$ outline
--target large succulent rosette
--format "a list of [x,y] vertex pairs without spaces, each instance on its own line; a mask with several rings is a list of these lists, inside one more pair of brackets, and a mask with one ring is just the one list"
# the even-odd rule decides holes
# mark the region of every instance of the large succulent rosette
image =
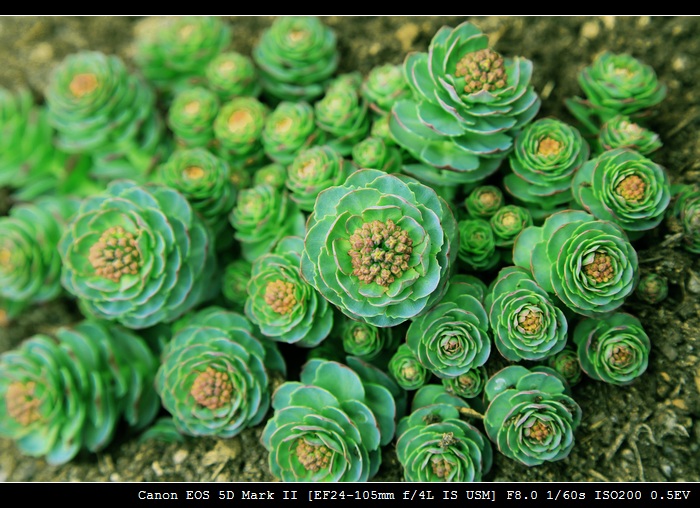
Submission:
[[382,327],[394,326],[420,314],[439,300],[444,292],[451,272],[458,239],[457,224],[448,205],[430,188],[410,178],[390,175],[374,170],[361,170],[354,173],[341,185],[330,188],[320,193],[308,222],[301,268],[303,277],[326,298],[348,316]]
[[428,53],[410,53],[404,62],[404,71],[409,85],[413,92],[413,98],[401,100],[394,104],[390,121],[391,132],[398,143],[424,164],[409,165],[404,169],[411,174],[430,183],[456,185],[480,181],[496,171],[513,144],[513,139],[519,130],[533,118],[539,109],[540,101],[530,82],[533,64],[525,58],[504,58],[489,48],[487,36],[472,24],[466,22],[455,28],[442,27],[433,38]]
[[572,186],[575,202],[599,219],[615,222],[624,230],[634,234],[652,229],[661,223],[671,198],[669,179],[664,168],[634,150],[622,148],[605,152],[584,164],[574,176]]
[[168,187],[156,185],[141,186],[129,181],[119,181],[111,183],[106,191],[85,200],[66,229],[59,244],[59,251],[63,265],[61,280],[64,287],[79,300],[82,310],[100,318],[117,321],[131,328],[144,328],[162,322],[172,321],[210,296],[212,275],[215,268],[214,246],[210,231],[194,211],[183,195]]
[[286,237],[280,241],[272,252],[261,256],[254,261],[247,289],[248,296],[245,305],[246,316],[259,327],[262,334],[271,339],[276,341],[296,344],[303,347],[315,347],[329,335],[333,325],[333,308],[301,276],[299,271],[300,259],[304,246],[302,237]]
[[269,462],[271,473],[282,481],[345,482],[366,481],[375,475],[381,462],[381,447],[393,440],[395,429],[396,403],[390,390],[381,384],[367,381],[345,364],[313,358],[302,368],[300,382],[285,381],[274,393],[272,404],[275,411],[263,430],[262,443],[269,452]]
[[345,180],[350,170],[349,165],[337,150],[328,145],[322,145],[306,149],[297,154],[287,169],[287,178],[285,182],[286,187],[291,193],[291,197],[298,205],[300,209],[306,212],[313,211],[318,194],[329,187],[341,185]]
[[574,330],[573,339],[577,347],[578,355],[582,370],[593,379],[617,385],[627,385],[643,374],[647,369],[651,345],[650,340],[645,332],[639,319],[626,313],[616,313],[606,319],[586,319],[581,321]]
[[564,305],[574,312],[587,316],[601,316],[618,308],[632,292],[639,278],[637,254],[623,230],[613,222],[598,220],[587,212],[569,210],[552,214],[541,227],[532,226],[525,229],[516,240],[513,251],[514,264],[531,272],[537,284],[550,294],[556,295]]
[[176,426],[181,433],[194,436],[211,436],[230,438],[240,433],[243,429],[256,425],[262,421],[269,409],[271,393],[270,385],[273,372],[284,375],[286,371],[285,363],[275,344],[258,339],[253,325],[242,315],[216,307],[208,307],[202,310],[184,317],[176,326],[176,333],[163,351],[161,364],[156,375],[155,386],[164,406],[172,415]]
[[487,314],[481,302],[472,293],[470,284],[452,281],[443,299],[427,312],[413,319],[406,333],[406,343],[423,366],[440,378],[453,378],[465,373],[469,370],[482,366],[488,359],[491,349],[491,341],[488,330],[489,322]]
[[152,421],[160,407],[153,383],[157,367],[157,360],[141,338],[126,330],[106,322],[84,321],[70,328],[58,328],[54,336],[36,335],[26,340],[16,349],[8,351],[0,356],[0,436],[13,439],[25,455],[45,457],[48,463],[54,465],[66,463],[72,459],[83,449],[95,452],[101,450],[111,442],[119,423],[123,418],[132,428],[142,429]]
[[533,466],[566,458],[574,446],[574,433],[581,420],[581,408],[566,392],[566,385],[556,374],[544,371],[531,371],[521,366],[511,366],[503,369],[490,378],[485,387],[486,398],[489,403],[484,418],[485,430],[489,437],[497,446],[500,452],[510,458],[528,466]]
[[523,360],[541,360],[557,353],[566,346],[568,325],[563,312],[555,305],[551,298],[533,279],[528,271],[519,267],[507,267],[500,271],[486,298],[485,306],[489,314],[489,321],[494,334],[495,343],[500,353],[508,360],[517,362]]

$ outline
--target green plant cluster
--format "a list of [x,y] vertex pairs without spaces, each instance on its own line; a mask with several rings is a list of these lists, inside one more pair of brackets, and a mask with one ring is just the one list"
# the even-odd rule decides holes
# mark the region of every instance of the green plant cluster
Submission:
[[[680,221],[686,249],[700,253],[700,191],[683,186],[675,202],[666,169],[649,159],[661,142],[642,122],[666,94],[651,68],[631,56],[605,53],[579,74],[584,97],[566,102],[580,125],[538,116],[541,100],[530,80],[536,70],[527,58],[501,55],[473,23],[439,29],[426,51],[408,54],[403,64],[377,66],[368,75],[336,73],[342,53],[333,30],[317,17],[279,17],[263,32],[249,56],[231,51],[232,25],[216,16],[152,21],[154,28],[138,34],[133,63],[95,51],[72,54],[53,71],[44,106],[35,106],[26,93],[0,92],[0,182],[27,200],[0,220],[0,307],[12,319],[29,306],[60,297],[73,299],[87,320],[52,337],[39,335],[0,357],[0,436],[15,439],[23,452],[62,464],[83,449],[96,451],[109,444],[121,416],[148,437],[184,435],[229,438],[260,425],[272,475],[283,481],[364,481],[373,479],[387,454],[395,453],[407,481],[477,481],[487,478],[493,464],[506,458],[531,466],[566,458],[572,452],[582,415],[573,386],[594,381],[623,386],[637,381],[647,368],[652,340],[640,320],[621,308],[635,291],[642,301],[657,305],[669,294],[666,278],[641,276],[635,243],[672,214]],[[72,157],[74,172],[64,170]]]

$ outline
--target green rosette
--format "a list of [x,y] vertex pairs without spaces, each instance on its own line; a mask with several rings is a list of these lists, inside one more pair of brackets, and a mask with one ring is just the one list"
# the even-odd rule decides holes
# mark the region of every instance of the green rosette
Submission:
[[548,294],[535,281],[527,270],[519,267],[507,267],[500,271],[486,298],[485,306],[489,313],[489,320],[497,348],[503,357],[510,361],[518,362],[524,360],[542,360],[559,352],[566,346],[568,323],[563,313],[554,303]]
[[228,304],[238,311],[243,311],[245,302],[248,296],[247,287],[252,271],[252,263],[244,259],[240,258],[233,261],[226,265],[222,278],[221,292]]
[[396,454],[403,468],[405,482],[479,482],[490,471],[493,460],[493,451],[487,438],[474,426],[460,419],[460,408],[470,408],[469,404],[457,397],[441,392],[441,386],[427,385],[417,393],[412,406],[411,414],[401,419],[397,427]]
[[464,399],[470,399],[478,397],[482,393],[488,378],[485,366],[475,368],[471,369],[464,373],[454,378],[445,378],[441,380],[442,384],[446,391]]
[[567,458],[573,447],[575,440],[574,434],[581,421],[581,408],[566,392],[567,388],[563,381],[553,373],[538,371],[531,371],[521,366],[511,366],[503,369],[490,378],[485,387],[486,399],[489,403],[484,418],[484,425],[487,435],[504,455],[527,466],[534,466]]
[[18,348],[0,354],[0,436],[14,440],[23,454],[35,457],[44,457],[49,464],[58,465],[70,462],[82,449],[97,453],[111,443],[118,425],[123,421],[137,430],[145,428],[155,418],[160,406],[153,384],[158,361],[141,338],[117,326],[97,321],[82,321],[74,326],[58,328],[54,336],[36,335],[26,340]]
[[176,94],[168,110],[167,123],[174,135],[178,145],[187,148],[210,147],[215,139],[213,127],[214,121],[218,113],[220,104],[219,100],[215,93],[203,87],[191,87]]
[[65,226],[78,209],[79,202],[73,199],[45,197],[35,202],[12,207],[8,216],[0,218],[0,298],[14,302],[19,310],[27,305],[42,303],[58,297],[63,291],[60,280],[61,272],[61,260],[58,254],[58,245]]
[[575,313],[590,317],[601,316],[620,307],[632,292],[639,278],[637,254],[622,229],[614,222],[599,220],[584,211],[561,211],[553,214],[545,220],[541,227],[532,226],[525,229],[517,238],[513,250],[514,264],[530,271],[538,285],[551,295],[556,295],[563,304]]
[[313,101],[322,95],[326,84],[337,68],[339,59],[336,36],[334,32],[316,17],[284,16],[276,19],[268,29],[264,31],[260,39],[253,49],[252,56],[259,69],[260,79],[264,92],[276,100],[297,101]]
[[500,248],[510,248],[514,244],[515,240],[522,230],[533,224],[532,216],[528,209],[514,205],[506,205],[498,210],[489,220],[494,236],[495,245]]
[[56,145],[65,152],[90,154],[94,160],[94,167],[90,170],[93,176],[106,179],[123,178],[134,178],[145,179],[145,175],[168,150],[168,144],[163,142],[163,122],[155,107],[155,93],[149,86],[134,75],[129,73],[123,61],[115,56],[93,51],[85,51],[67,56],[52,72],[46,93],[49,123],[57,132]]
[[409,346],[405,343],[400,345],[390,359],[387,367],[391,376],[402,389],[409,391],[417,390],[428,382],[432,374],[418,359]]
[[234,238],[241,243],[242,254],[245,259],[252,262],[261,255],[272,251],[276,243],[286,236],[303,236],[305,231],[305,219],[298,207],[285,190],[274,188],[268,185],[259,185],[240,191],[236,205],[229,216],[229,221],[235,230]]
[[504,58],[489,48],[487,36],[471,23],[465,22],[455,28],[443,27],[434,35],[427,53],[410,53],[404,63],[404,74],[413,93],[413,98],[400,100],[394,104],[390,121],[391,132],[397,143],[423,163],[405,168],[410,174],[431,184],[454,185],[479,182],[495,172],[512,147],[514,136],[538,113],[540,101],[530,82],[533,64],[525,58]]
[[513,152],[508,156],[512,173],[505,176],[503,181],[507,192],[542,218],[572,201],[571,186],[572,177],[583,164],[589,159],[590,149],[588,144],[576,128],[554,118],[543,118],[526,126],[516,139]]
[[214,133],[218,146],[218,154],[234,166],[241,167],[250,167],[262,161],[265,155],[262,142],[262,136],[266,120],[269,113],[267,106],[254,97],[238,97],[222,105],[214,121]]
[[230,438],[237,435],[243,430],[261,423],[269,409],[271,396],[270,379],[273,372],[285,373],[286,369],[283,358],[274,344],[265,343],[256,336],[254,326],[242,315],[216,307],[208,307],[195,313],[186,316],[176,325],[176,332],[162,353],[162,360],[155,379],[155,387],[164,407],[172,416],[178,431],[185,435]]
[[670,202],[671,196],[669,178],[663,168],[634,150],[622,148],[605,152],[584,164],[574,176],[572,184],[573,195],[577,204],[599,219],[614,222],[626,231],[636,236],[659,225]]
[[117,181],[109,185],[105,192],[86,199],[65,230],[58,247],[62,263],[61,283],[68,292],[77,297],[83,311],[100,318],[117,321],[131,328],[142,328],[173,320],[211,296],[210,280],[216,267],[213,239],[209,229],[195,213],[184,196],[170,187],[155,185],[140,186],[129,181]]
[[494,233],[489,222],[482,219],[467,219],[459,221],[458,225],[460,238],[458,250],[458,258],[465,264],[469,270],[477,272],[486,271],[494,268],[500,262],[500,255],[496,249],[496,241]]
[[207,65],[231,43],[231,28],[221,18],[212,16],[182,16],[180,17],[154,17],[146,20],[136,35],[134,60],[146,78],[158,88],[170,92],[185,88],[189,83],[203,81]]
[[277,163],[272,163],[257,169],[253,175],[253,186],[262,185],[268,185],[276,189],[284,189],[287,177],[287,169],[284,165]]
[[443,294],[452,271],[456,245],[458,240],[457,224],[448,205],[430,188],[410,178],[388,174],[375,170],[360,170],[352,174],[343,184],[329,188],[319,194],[308,221],[301,266],[302,276],[327,299],[349,317],[381,327],[394,326],[420,314],[439,301]]
[[567,346],[559,352],[547,358],[546,364],[560,374],[566,381],[571,388],[580,382],[582,378],[582,371],[577,351],[574,348]]
[[573,340],[577,347],[578,355],[582,370],[592,379],[616,385],[625,385],[629,384],[642,375],[647,369],[651,347],[651,343],[638,318],[625,313],[616,313],[605,319],[584,319],[574,329]]
[[222,102],[226,102],[234,98],[243,96],[258,97],[262,90],[258,77],[258,72],[251,58],[234,51],[227,51],[216,55],[207,65],[205,69],[206,86],[216,94]]
[[361,94],[368,104],[372,111],[379,115],[384,115],[389,114],[394,103],[403,98],[410,98],[411,92],[403,72],[402,65],[385,64],[374,67],[362,81]]
[[456,377],[485,364],[491,352],[491,340],[489,334],[489,319],[481,302],[471,294],[468,288],[463,288],[464,283],[451,282],[444,298],[427,312],[413,319],[406,333],[406,343],[421,364],[438,377],[442,379]]
[[616,115],[602,125],[598,137],[598,141],[603,151],[606,151],[618,148],[628,148],[636,151],[645,156],[647,156],[659,149],[662,145],[659,135],[632,121],[628,116],[622,115]]
[[664,277],[655,273],[650,273],[641,277],[638,285],[635,291],[637,297],[647,303],[654,305],[659,303],[666,299],[668,295],[668,280]]
[[398,148],[390,145],[381,138],[372,136],[363,140],[353,146],[351,153],[354,162],[357,167],[364,169],[376,169],[390,174],[399,173],[402,167],[402,157]]
[[159,168],[159,176],[166,185],[182,193],[189,202],[194,210],[199,213],[204,221],[215,233],[219,233],[227,224],[227,216],[233,208],[236,200],[236,190],[230,180],[230,169],[228,164],[222,159],[202,148],[178,150]]
[[260,440],[269,452],[269,464],[271,472],[276,478],[286,482],[310,481],[315,482],[364,482],[375,475],[381,463],[381,447],[392,441],[395,431],[396,405],[392,393],[380,383],[364,380],[350,367],[337,362],[315,359],[306,363],[302,370],[300,382],[285,382],[274,393],[272,404],[275,413],[265,426]]
[[262,334],[274,341],[289,343],[308,348],[318,346],[329,334],[333,325],[333,312],[327,301],[320,296],[299,274],[300,257],[304,246],[302,237],[291,236],[281,239],[272,252],[258,257],[253,264],[250,279],[247,285],[247,299],[245,305],[245,314],[253,323],[259,327]]
[[316,126],[313,107],[308,102],[294,102],[284,101],[279,104],[267,118],[262,134],[262,141],[265,153],[272,160],[286,166],[293,162],[298,153],[315,145],[323,144],[326,134]]
[[300,209],[306,212],[314,211],[314,204],[319,193],[331,187],[341,185],[345,180],[349,171],[348,165],[340,153],[329,145],[323,145],[306,149],[299,153],[288,167],[285,185],[291,193],[291,197],[298,205]]
[[672,215],[678,218],[683,232],[683,246],[688,252],[695,253],[700,253],[700,188],[695,185],[681,185],[677,188],[674,187],[674,195],[675,201],[672,211]]
[[468,195],[464,202],[469,217],[476,219],[488,219],[496,213],[505,203],[502,191],[498,187],[489,185],[476,186]]
[[343,349],[347,355],[356,357],[365,361],[371,361],[376,359],[384,353],[391,352],[397,348],[399,339],[397,334],[393,333],[392,328],[381,328],[359,321],[353,320],[343,317],[338,327]]

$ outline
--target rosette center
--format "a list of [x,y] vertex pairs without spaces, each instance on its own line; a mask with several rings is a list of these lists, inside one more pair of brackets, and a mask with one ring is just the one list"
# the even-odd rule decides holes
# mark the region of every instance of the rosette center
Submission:
[[333,455],[332,451],[326,446],[322,444],[315,444],[309,443],[305,438],[300,438],[297,442],[296,451],[296,455],[299,461],[307,471],[317,472],[328,468]]
[[605,283],[612,279],[615,274],[615,268],[613,264],[612,259],[605,251],[598,250],[588,262],[584,262],[583,270],[590,280],[594,281],[596,283]]
[[295,288],[293,284],[287,281],[280,280],[276,280],[268,283],[265,290],[264,300],[272,309],[276,313],[284,315],[289,313],[293,309],[297,302],[294,291]]
[[230,402],[233,391],[233,387],[227,374],[216,370],[210,366],[202,372],[195,379],[190,392],[196,403],[211,410],[219,409]]
[[644,198],[646,187],[645,181],[639,176],[633,173],[632,175],[626,176],[617,186],[615,190],[617,194],[627,201],[638,202]]
[[562,148],[562,143],[556,140],[549,137],[545,137],[539,141],[537,149],[538,154],[545,157],[559,154]]
[[357,276],[360,281],[368,284],[375,282],[381,286],[387,286],[402,276],[409,267],[408,263],[413,249],[413,242],[408,233],[390,219],[385,222],[377,220],[367,223],[356,229],[349,239],[351,247],[348,253],[352,259],[353,275]]
[[5,398],[8,415],[17,422],[23,426],[27,426],[41,418],[39,408],[41,401],[35,397],[36,383],[31,381],[25,383],[17,381],[11,383],[8,387]]
[[528,308],[521,311],[518,315],[518,327],[529,334],[536,334],[542,329],[542,314],[541,310]]
[[143,264],[135,235],[130,232],[126,232],[122,226],[116,226],[108,229],[101,235],[98,241],[91,246],[89,254],[89,260],[97,275],[118,283],[123,275],[136,275]]
[[74,97],[81,98],[91,93],[97,89],[99,85],[97,78],[93,73],[81,73],[73,76],[69,85],[69,88]]
[[533,425],[525,429],[525,436],[532,441],[536,441],[540,443],[544,442],[547,438],[552,432],[551,426],[541,420],[537,420]]
[[468,53],[456,64],[455,77],[464,78],[464,91],[469,94],[479,92],[483,90],[488,91],[496,90],[504,88],[507,82],[507,77],[504,60],[498,53],[488,48]]

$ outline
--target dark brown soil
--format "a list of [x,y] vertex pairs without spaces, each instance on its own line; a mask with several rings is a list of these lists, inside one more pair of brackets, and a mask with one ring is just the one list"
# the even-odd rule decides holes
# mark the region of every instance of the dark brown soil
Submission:
[[[631,386],[621,387],[585,380],[574,388],[574,396],[583,410],[583,421],[576,435],[576,446],[566,460],[528,469],[498,454],[486,480],[532,482],[555,481],[700,481],[700,261],[681,248],[678,223],[670,219],[637,244],[642,271],[665,275],[670,282],[670,295],[662,304],[651,306],[632,297],[623,309],[641,318],[653,344],[648,371]],[[489,35],[499,53],[525,56],[534,62],[533,84],[544,100],[539,117],[550,115],[574,123],[562,101],[581,93],[576,76],[600,51],[628,52],[653,67],[670,91],[650,124],[665,144],[653,158],[667,168],[673,183],[700,182],[700,44],[700,17],[484,17],[471,20]],[[259,444],[260,427],[229,440],[189,439],[183,444],[141,443],[123,433],[103,453],[82,455],[66,465],[51,468],[43,461],[21,456],[12,441],[0,440],[0,481],[271,481],[265,449]],[[84,48],[115,53],[130,62],[135,18],[0,17],[0,85],[11,88],[28,85],[40,98],[52,67],[66,55]],[[441,25],[457,26],[465,17],[331,17],[323,19],[338,33],[342,71],[360,70],[363,74],[380,63],[401,63],[409,50],[425,51],[434,33]],[[28,311],[15,321],[0,327],[0,351],[9,349],[32,334],[78,319],[73,305],[65,300]],[[234,49],[247,54],[271,18],[263,17],[230,18],[234,33]],[[388,449],[376,481],[400,481],[402,472],[393,452]],[[0,213],[9,208],[7,194],[0,191]]]

